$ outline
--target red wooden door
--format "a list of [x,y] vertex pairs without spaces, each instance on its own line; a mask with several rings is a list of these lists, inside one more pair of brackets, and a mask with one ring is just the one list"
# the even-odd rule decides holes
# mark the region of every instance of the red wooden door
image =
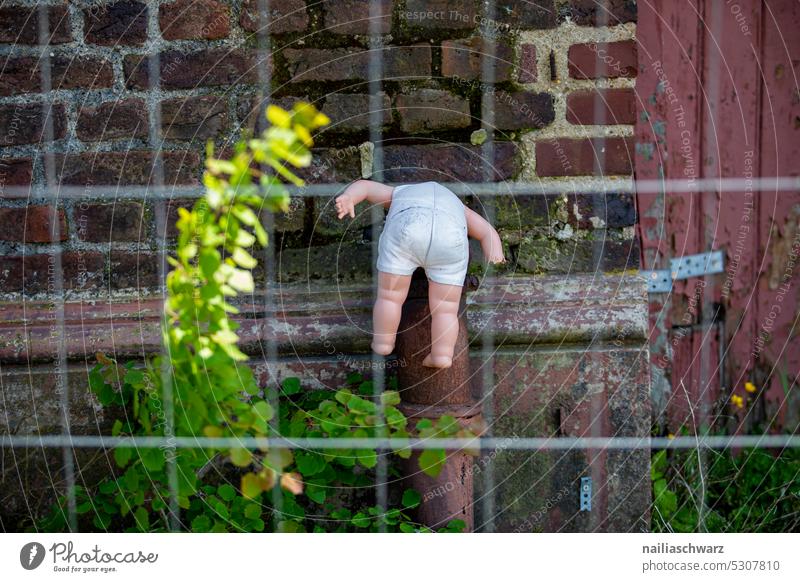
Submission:
[[[665,426],[673,433],[683,426],[693,433],[705,425],[734,430],[742,419],[748,428],[769,423],[774,430],[797,427],[798,398],[792,384],[800,365],[800,347],[793,339],[796,333],[797,301],[800,200],[799,192],[759,191],[754,179],[760,176],[797,176],[797,161],[800,150],[800,96],[796,74],[800,57],[800,4],[792,0],[720,2],[706,0],[640,2],[637,32],[639,56],[636,178],[641,179],[669,179],[690,185],[711,179],[701,192],[681,193],[667,186],[662,192],[639,192],[637,198],[643,269],[667,269],[671,258],[720,249],[725,251],[725,273],[675,282],[672,293],[651,295],[651,356],[655,405]],[[742,178],[741,183],[731,189],[720,178]],[[745,389],[747,381],[756,386],[756,393]]]

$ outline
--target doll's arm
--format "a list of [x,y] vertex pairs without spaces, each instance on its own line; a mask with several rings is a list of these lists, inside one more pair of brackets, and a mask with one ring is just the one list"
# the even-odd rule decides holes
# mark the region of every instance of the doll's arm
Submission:
[[339,220],[341,219],[348,214],[355,219],[355,206],[366,199],[372,204],[381,204],[385,207],[390,206],[394,187],[389,186],[378,182],[367,180],[357,180],[349,185],[346,189],[345,192],[336,198],[336,208]]
[[505,263],[502,245],[499,235],[489,222],[487,221],[476,212],[465,206],[465,212],[469,236],[479,241],[484,255],[487,260],[492,263]]

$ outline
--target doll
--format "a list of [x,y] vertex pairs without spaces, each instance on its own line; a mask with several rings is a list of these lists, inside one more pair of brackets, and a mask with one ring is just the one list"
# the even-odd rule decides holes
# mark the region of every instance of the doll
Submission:
[[505,263],[499,234],[485,219],[464,205],[454,193],[435,181],[393,187],[371,180],[358,180],[348,186],[343,194],[337,197],[335,204],[339,220],[348,216],[355,218],[355,206],[364,200],[389,208],[384,229],[379,239],[377,269],[379,273],[377,298],[373,310],[373,337],[371,348],[376,354],[387,355],[393,351],[402,308],[410,286],[411,276],[417,267],[423,267],[429,282],[429,304],[431,315],[431,352],[422,360],[425,367],[448,368],[452,365],[453,353],[459,330],[458,309],[468,263],[468,236],[479,241],[485,258],[492,263]]

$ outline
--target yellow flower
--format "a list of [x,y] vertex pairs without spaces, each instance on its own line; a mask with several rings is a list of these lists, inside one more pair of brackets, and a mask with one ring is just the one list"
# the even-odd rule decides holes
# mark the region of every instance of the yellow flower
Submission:
[[667,436],[667,438],[671,440],[675,438],[675,435],[671,433],[670,432]]
[[737,395],[732,395],[731,397],[731,401],[735,406],[739,408],[743,408],[744,400],[741,396]]
[[746,391],[749,393],[754,393],[757,389],[755,385],[751,382],[747,381],[744,386]]

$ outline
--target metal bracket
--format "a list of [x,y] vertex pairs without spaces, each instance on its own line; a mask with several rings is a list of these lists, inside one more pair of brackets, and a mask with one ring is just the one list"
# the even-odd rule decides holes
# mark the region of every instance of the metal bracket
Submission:
[[580,484],[580,511],[591,511],[592,480],[591,477],[582,477]]
[[678,280],[724,272],[724,253],[721,249],[710,252],[676,258],[670,260],[670,270],[644,270],[640,272],[647,280],[649,293],[667,293],[671,291],[674,280]]

